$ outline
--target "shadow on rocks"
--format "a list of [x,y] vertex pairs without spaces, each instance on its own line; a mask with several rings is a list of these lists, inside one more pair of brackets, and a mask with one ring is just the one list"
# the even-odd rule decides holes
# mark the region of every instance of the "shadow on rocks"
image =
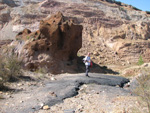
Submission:
[[11,88],[8,86],[4,86],[4,85],[0,87],[0,91],[5,92],[19,92],[23,90],[24,89],[17,89]]
[[[91,72],[96,73],[110,74],[119,74],[119,73],[110,69],[109,69],[105,66],[100,66],[97,64],[93,62],[93,65],[90,69]],[[84,56],[80,56],[82,57],[78,57],[77,63],[78,65],[78,72],[81,73],[85,72],[85,63],[84,65],[83,60]]]
[[18,76],[14,77],[16,76],[9,77],[11,78],[7,81],[12,83],[14,83],[12,82],[25,81],[36,81],[34,79],[29,76],[25,76],[22,75]]
[[[28,76],[19,75],[21,76],[13,77],[14,76],[10,77],[11,78],[7,81],[10,83],[12,83],[22,81],[36,81],[34,79]],[[6,86],[3,84],[1,84],[0,87],[0,91],[9,92],[17,92],[21,91],[21,90],[14,88],[16,89],[10,88],[9,84],[8,86]]]
[[18,77],[20,79],[24,81],[36,81],[34,79],[29,76],[24,76],[22,75]]

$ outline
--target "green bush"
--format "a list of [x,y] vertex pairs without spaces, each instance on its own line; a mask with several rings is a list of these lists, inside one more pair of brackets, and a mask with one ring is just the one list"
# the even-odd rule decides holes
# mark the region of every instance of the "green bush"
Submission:
[[141,55],[138,61],[138,65],[140,65],[144,64],[144,62],[142,57]]

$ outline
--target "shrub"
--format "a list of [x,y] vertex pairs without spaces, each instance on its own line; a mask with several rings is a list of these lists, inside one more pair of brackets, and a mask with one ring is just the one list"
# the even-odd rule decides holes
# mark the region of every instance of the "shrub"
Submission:
[[142,57],[141,55],[138,61],[138,65],[140,65],[144,64],[144,62]]
[[29,40],[30,38],[30,36],[25,37]]
[[4,83],[9,79],[7,78],[9,77],[5,76],[5,73],[7,76],[7,69],[5,68],[5,64],[2,57],[0,57],[0,89],[3,85],[3,83]]
[[141,10],[136,7],[132,6],[133,8],[134,9],[138,11],[143,11]]
[[9,55],[11,56],[1,56],[0,59],[0,87],[2,87],[5,82],[9,81],[13,81],[15,77],[16,78],[19,77],[17,76],[21,74],[21,62],[17,59],[18,58],[13,55]]
[[125,12],[126,13],[127,12],[124,8],[120,7],[119,6],[119,10]]
[[150,11],[146,11],[147,14],[150,14]]
[[0,95],[0,99],[3,99],[3,97],[4,96]]
[[116,4],[121,6],[122,3],[119,1],[114,1]]
[[36,72],[34,73],[39,73],[44,74],[48,73],[48,71],[47,67],[40,67],[34,71]]
[[141,106],[143,104],[146,108],[147,106],[148,112],[149,113],[150,113],[150,73],[147,73],[143,74],[139,77],[137,79],[138,83],[138,87],[136,88],[135,92],[139,97],[141,102]]
[[5,65],[7,70],[8,70],[9,81],[10,80],[11,80],[21,74],[21,62],[16,58],[18,57],[16,57],[12,55],[11,56],[7,56],[6,59],[5,63],[6,62],[5,64],[7,65]]

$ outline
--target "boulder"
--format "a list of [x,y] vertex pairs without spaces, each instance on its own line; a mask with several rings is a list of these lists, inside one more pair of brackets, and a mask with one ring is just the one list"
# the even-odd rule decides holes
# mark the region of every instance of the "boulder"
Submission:
[[77,25],[73,23],[74,22],[70,20],[63,16],[62,13],[58,12],[58,13],[45,20],[41,20],[39,28],[40,29],[35,32],[31,32],[30,30],[26,29],[19,33],[16,37],[16,39],[17,39],[15,43],[13,42],[16,46],[15,51],[18,55],[19,58],[20,56],[23,60],[25,68],[32,70],[34,70],[39,69],[44,67],[45,68],[49,71],[53,73],[70,72],[74,72],[77,68],[76,62],[78,49],[79,50],[82,46],[82,29],[83,29],[82,25]]

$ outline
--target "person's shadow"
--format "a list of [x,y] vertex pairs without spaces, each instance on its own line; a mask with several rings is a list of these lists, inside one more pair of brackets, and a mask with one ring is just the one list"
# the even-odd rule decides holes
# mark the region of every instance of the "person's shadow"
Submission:
[[[90,72],[97,73],[111,74],[119,74],[119,73],[110,69],[109,69],[105,66],[100,66],[97,64],[93,62],[92,61],[93,65],[90,69]],[[82,57],[78,57],[77,62],[78,68],[78,72],[81,73],[85,72],[85,65],[83,61],[84,56],[80,56]]]

